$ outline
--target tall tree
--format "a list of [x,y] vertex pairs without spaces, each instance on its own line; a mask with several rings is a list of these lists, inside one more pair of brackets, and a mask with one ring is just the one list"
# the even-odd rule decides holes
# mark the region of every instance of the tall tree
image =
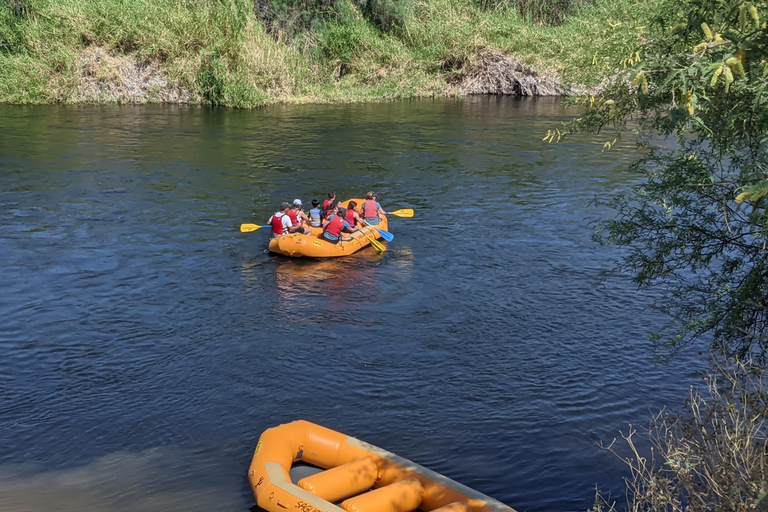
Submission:
[[[674,351],[695,339],[706,336],[715,349],[728,356],[767,356],[768,352],[768,173],[766,154],[768,143],[768,33],[766,1],[718,0],[670,0],[647,31],[638,50],[624,60],[622,72],[601,94],[581,100],[588,104],[585,113],[564,127],[566,134],[581,131],[597,133],[609,126],[621,133],[631,127],[647,134],[677,135],[677,147],[670,151],[648,144],[646,155],[632,166],[646,178],[629,193],[597,202],[611,205],[617,213],[597,237],[604,243],[617,244],[629,249],[619,267],[630,273],[641,288],[661,284],[667,292],[665,300],[656,305],[674,319],[658,336]],[[607,150],[615,143],[615,139],[604,144]],[[550,141],[561,133],[549,133]]]

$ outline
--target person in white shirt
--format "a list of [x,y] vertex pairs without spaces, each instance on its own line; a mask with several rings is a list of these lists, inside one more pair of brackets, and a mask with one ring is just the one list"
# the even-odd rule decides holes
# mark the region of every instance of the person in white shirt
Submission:
[[282,202],[280,205],[280,210],[272,215],[266,223],[272,227],[272,237],[278,237],[295,231],[299,226],[294,227],[291,218],[288,214],[288,210],[290,209],[290,205],[286,202]]

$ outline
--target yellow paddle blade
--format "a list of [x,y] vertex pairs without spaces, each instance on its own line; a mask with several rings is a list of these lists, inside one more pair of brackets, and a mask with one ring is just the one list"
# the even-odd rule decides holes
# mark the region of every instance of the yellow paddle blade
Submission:
[[394,211],[388,213],[390,214],[401,217],[407,217],[409,218],[414,216],[414,210],[412,209],[402,209]]
[[245,223],[240,225],[240,231],[244,233],[249,232],[251,232],[259,229],[263,226],[261,226],[254,224]]
[[375,239],[371,239],[371,243],[374,248],[378,251],[380,252],[384,252],[386,251],[386,247]]
[[365,232],[363,228],[359,229],[364,235],[367,239],[368,238],[371,243],[371,244],[376,250],[380,252],[384,252],[386,251],[386,247],[374,238],[370,236]]

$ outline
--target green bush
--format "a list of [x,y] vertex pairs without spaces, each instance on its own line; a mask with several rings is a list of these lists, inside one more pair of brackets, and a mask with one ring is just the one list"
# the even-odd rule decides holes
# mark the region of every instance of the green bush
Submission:
[[396,29],[402,29],[405,24],[408,7],[408,0],[359,0],[361,11],[367,20],[372,23],[380,30],[384,32],[390,32]]
[[541,25],[558,25],[562,24],[566,16],[576,11],[581,5],[589,3],[594,3],[594,0],[475,0],[484,10],[492,10],[501,7],[511,7],[516,9],[525,18],[530,20],[534,23]]
[[314,31],[319,23],[330,18],[335,17],[337,0],[254,0],[254,11],[256,15],[265,25],[269,33],[278,38],[285,38],[292,41],[298,34]]
[[0,5],[9,11],[15,16],[19,18],[24,18],[28,16],[32,11],[32,9],[29,0],[1,0]]

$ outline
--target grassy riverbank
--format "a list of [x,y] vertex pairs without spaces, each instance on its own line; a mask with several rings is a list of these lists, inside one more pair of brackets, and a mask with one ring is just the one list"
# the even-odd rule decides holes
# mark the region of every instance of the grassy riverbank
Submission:
[[0,0],[0,102],[21,103],[80,102],[189,102],[249,108],[272,103],[343,102],[461,94],[471,92],[508,92],[518,86],[533,94],[589,90],[607,76],[634,50],[660,0],[598,0],[576,4],[560,26],[545,26],[506,3],[491,8],[474,0],[392,0],[375,4],[346,0],[316,0],[308,9],[280,14],[275,6],[300,5],[296,2],[255,3],[249,0]]

